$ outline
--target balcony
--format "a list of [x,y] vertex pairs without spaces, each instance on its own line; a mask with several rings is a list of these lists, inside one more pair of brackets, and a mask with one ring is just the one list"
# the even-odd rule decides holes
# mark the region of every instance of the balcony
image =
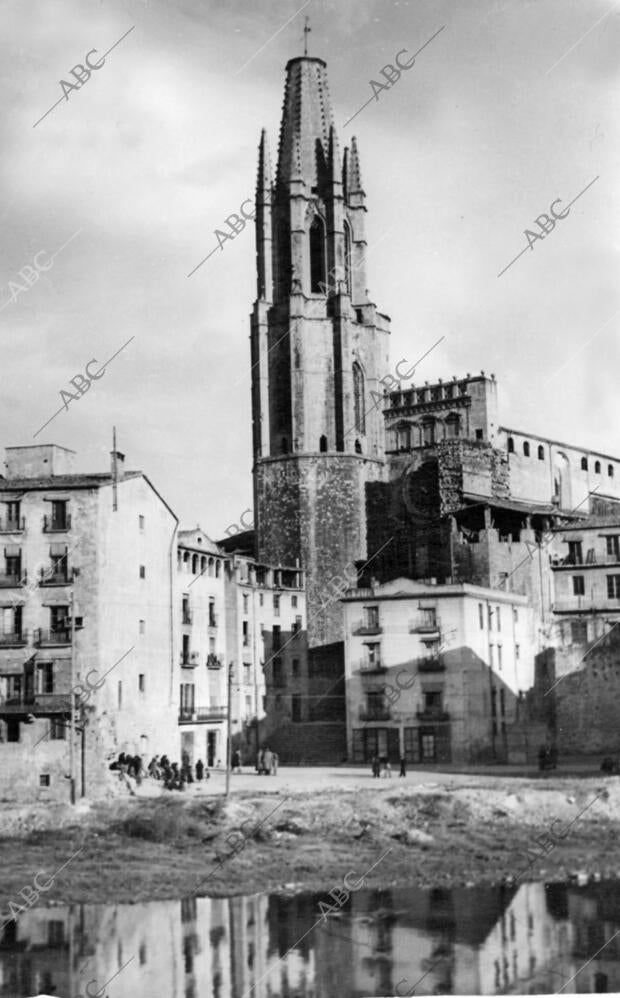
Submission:
[[362,620],[354,624],[352,631],[353,635],[367,636],[378,635],[382,633],[382,627],[380,626],[378,621]]
[[179,723],[203,723],[211,721],[216,721],[225,720],[227,716],[227,709],[226,705],[218,705],[214,706],[190,707],[181,707],[179,711]]
[[181,621],[182,625],[191,625],[193,621],[193,617],[192,613],[188,610],[182,610],[182,619]]
[[408,633],[416,633],[428,635],[435,635],[439,636],[440,630],[439,619],[430,619],[429,617],[421,616],[415,618],[409,622]]
[[65,532],[71,529],[71,517],[69,513],[63,518],[56,518],[48,515],[44,515],[43,520],[43,531],[46,533],[54,533]]
[[433,723],[442,722],[446,722],[450,720],[450,716],[449,712],[433,708],[431,709],[418,709],[416,712],[416,716],[419,721]]
[[359,712],[359,719],[362,721],[386,721],[392,718],[391,709],[387,704],[380,707],[374,706],[360,707]]
[[51,567],[47,569],[41,569],[39,581],[39,586],[54,586],[69,585],[72,580],[72,574],[67,566],[60,570],[55,570]]
[[422,673],[443,672],[446,667],[441,658],[433,657],[428,657],[420,660],[418,663],[418,671]]
[[0,533],[20,533],[24,531],[25,527],[25,519],[23,518],[10,519],[6,518],[0,518]]
[[70,694],[38,694],[9,697],[0,704],[0,717],[31,714],[35,716],[70,715],[71,707],[71,699]]
[[222,668],[223,664],[222,659],[213,653],[208,653],[206,664],[208,669],[218,670]]
[[365,674],[379,674],[387,672],[387,667],[383,665],[380,661],[371,662],[366,660],[359,661],[359,672]]
[[181,652],[180,657],[180,665],[182,668],[193,669],[199,665],[199,652]]
[[68,628],[44,629],[40,628],[34,630],[34,645],[40,647],[66,645],[71,645],[71,630]]
[[0,574],[0,588],[15,588],[26,584],[27,578],[25,570],[24,572]]
[[27,631],[22,631],[20,632],[8,633],[0,634],[0,648],[21,647],[27,644]]

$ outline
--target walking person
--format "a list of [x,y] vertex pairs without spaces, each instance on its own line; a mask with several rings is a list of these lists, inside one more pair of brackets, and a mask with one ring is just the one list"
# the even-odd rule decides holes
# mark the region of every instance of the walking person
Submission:
[[200,759],[196,762],[196,779],[199,783],[203,780],[204,772],[204,765]]
[[266,747],[263,753],[263,769],[266,774],[270,775],[271,771],[272,761],[272,753],[268,746]]

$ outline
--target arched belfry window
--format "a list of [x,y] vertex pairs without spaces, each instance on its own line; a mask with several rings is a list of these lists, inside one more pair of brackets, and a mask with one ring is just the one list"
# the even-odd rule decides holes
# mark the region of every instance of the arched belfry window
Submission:
[[351,233],[349,225],[345,221],[344,226],[344,273],[346,290],[349,295],[352,295],[351,266]]
[[353,364],[353,392],[355,429],[360,433],[364,434],[366,432],[365,427],[365,408],[364,385],[364,375],[360,366],[357,362]]
[[311,293],[325,293],[326,276],[325,255],[325,227],[323,221],[316,214],[311,224],[309,241],[310,249],[310,273]]

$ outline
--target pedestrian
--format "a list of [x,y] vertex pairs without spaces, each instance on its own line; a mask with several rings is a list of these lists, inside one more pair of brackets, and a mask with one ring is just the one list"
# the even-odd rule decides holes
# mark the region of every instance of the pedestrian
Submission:
[[372,772],[373,778],[378,778],[380,775],[380,764],[379,759],[377,755],[375,755],[372,760]]
[[204,765],[200,759],[196,762],[196,779],[199,783],[203,780],[204,770]]
[[406,777],[406,760],[404,756],[401,756],[400,761],[400,768],[399,777]]
[[272,758],[272,753],[268,746],[266,747],[263,753],[263,766],[264,772],[269,776],[271,772]]
[[277,776],[277,771],[279,759],[277,753],[273,751],[272,756],[271,767],[271,771],[272,775]]
[[258,775],[262,774],[264,770],[264,750],[261,749],[258,753],[257,758],[257,763],[256,768]]
[[142,781],[142,760],[139,755],[135,755],[132,760],[133,775],[136,780],[138,786],[140,786]]
[[232,772],[240,771],[240,755],[239,750],[235,749],[232,754],[231,762]]

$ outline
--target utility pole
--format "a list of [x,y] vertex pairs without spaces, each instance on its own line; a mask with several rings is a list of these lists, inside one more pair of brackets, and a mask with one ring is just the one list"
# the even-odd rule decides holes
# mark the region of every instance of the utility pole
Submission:
[[70,693],[69,697],[70,703],[70,796],[71,805],[76,803],[75,756],[75,748],[74,744],[75,734],[75,721],[74,692],[76,684],[75,617],[75,608],[74,591],[72,587],[70,597],[71,629],[71,662]]
[[231,725],[232,691],[233,667],[233,662],[230,660],[228,670],[227,693],[227,745],[226,768],[226,775],[225,796],[228,797],[230,792],[231,751]]

